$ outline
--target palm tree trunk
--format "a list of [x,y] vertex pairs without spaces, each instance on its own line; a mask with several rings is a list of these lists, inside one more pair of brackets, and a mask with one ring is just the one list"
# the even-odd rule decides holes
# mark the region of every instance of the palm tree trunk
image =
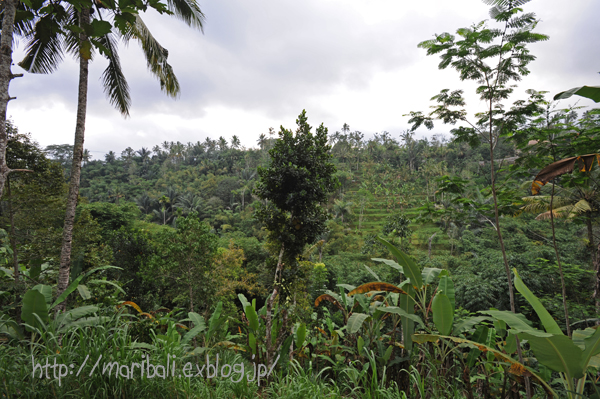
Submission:
[[3,0],[3,9],[2,30],[0,36],[0,197],[2,196],[5,183],[10,172],[11,171],[6,163],[6,152],[8,141],[8,137],[6,129],[6,115],[8,102],[12,99],[9,94],[9,87],[10,81],[16,77],[22,76],[22,74],[12,74],[11,70],[13,46],[12,48],[13,38],[14,24],[18,0]]
[[[86,33],[80,33],[79,73],[78,104],[74,148],[66,213],[65,217],[60,262],[57,296],[61,295],[69,286],[73,229],[78,196],[79,192],[81,167],[82,163],[86,113],[87,103],[88,79],[89,53],[85,53],[85,42],[89,43]],[[90,8],[83,8],[80,13],[79,18],[80,26],[87,26],[90,22]],[[66,300],[56,307],[57,311],[64,311],[66,307]]]

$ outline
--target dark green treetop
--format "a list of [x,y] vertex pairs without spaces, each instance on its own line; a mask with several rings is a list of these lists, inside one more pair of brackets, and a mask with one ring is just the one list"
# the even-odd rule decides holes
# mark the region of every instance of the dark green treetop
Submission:
[[307,122],[306,112],[304,109],[296,121],[298,127],[295,134],[282,126],[279,134],[279,138],[269,153],[271,159],[268,168],[258,168],[260,180],[254,192],[267,203],[257,212],[257,216],[269,231],[269,239],[285,247],[285,255],[288,260],[293,259],[301,252],[305,244],[314,242],[325,230],[325,223],[327,219],[327,212],[320,204],[327,202],[327,195],[338,187],[339,183],[334,175],[336,168],[330,161],[332,157],[329,153],[330,147],[327,143],[327,129],[321,124],[313,134]]

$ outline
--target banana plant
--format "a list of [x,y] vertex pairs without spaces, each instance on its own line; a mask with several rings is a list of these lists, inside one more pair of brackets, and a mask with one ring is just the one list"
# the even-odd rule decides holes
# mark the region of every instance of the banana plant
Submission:
[[[266,326],[264,322],[260,322],[266,317],[266,304],[257,312],[255,298],[251,304],[243,294],[239,294],[238,297],[243,308],[246,321],[243,333],[240,327],[240,334],[245,335],[247,340],[245,345],[240,347],[252,355],[253,361],[258,363],[265,358],[266,350],[266,344],[260,339],[266,336]],[[272,347],[275,348],[280,357],[282,364],[287,364],[289,360],[288,353],[294,337],[293,333],[284,338],[283,332],[287,327],[287,317],[277,304],[274,308],[272,328],[271,332],[272,342]],[[297,339],[297,344],[303,345],[305,334],[301,341]]]
[[[382,303],[377,306],[377,310],[399,316],[402,325],[403,335],[403,346],[409,353],[412,349],[412,335],[417,324],[423,328],[428,328],[429,313],[432,313],[433,322],[440,333],[447,334],[451,331],[454,319],[455,297],[454,286],[446,270],[435,268],[425,268],[421,270],[411,258],[384,239],[377,237],[378,241],[388,248],[397,261],[378,258],[372,260],[384,263],[400,272],[407,279],[398,286],[380,281],[364,284],[352,290],[348,295],[371,293],[375,299],[378,293],[386,292],[398,295],[391,297],[393,302]],[[348,320],[349,332],[358,331],[363,322],[368,319],[368,315],[354,313]],[[439,277],[439,283],[434,296],[428,301],[430,288],[434,282]],[[415,314],[415,307],[419,310],[423,318]],[[380,280],[378,276],[371,271],[375,278]]]
[[571,338],[565,335],[554,319],[537,298],[524,283],[518,274],[516,269],[513,269],[515,276],[515,287],[530,304],[538,316],[545,331],[537,330],[516,315],[510,316],[509,312],[493,311],[484,312],[499,320],[503,321],[511,327],[512,332],[528,342],[539,363],[554,371],[559,373],[569,399],[583,398],[588,371],[592,367],[597,368],[600,364],[600,329],[594,329],[590,328],[574,331]]
[[192,321],[193,327],[182,337],[182,344],[186,345],[195,338],[201,335],[201,345],[193,350],[192,355],[209,352],[218,347],[224,347],[236,349],[241,349],[231,341],[238,336],[229,334],[228,320],[227,316],[223,314],[223,303],[219,301],[207,322],[203,316],[194,312],[188,312],[188,318],[180,322]]
[[[551,398],[557,395],[546,382],[547,378],[546,368],[559,373],[568,398],[573,399],[583,398],[589,369],[600,367],[600,329],[589,328],[574,331],[571,338],[565,335],[554,319],[538,299],[523,282],[516,269],[512,269],[515,276],[514,283],[516,289],[530,304],[538,316],[545,331],[534,328],[525,316],[507,311],[490,310],[479,312],[489,316],[480,316],[468,319],[455,326],[453,331],[455,335],[477,324],[491,316],[498,330],[502,330],[504,325],[510,327],[506,332],[506,340],[500,351],[492,347],[491,342],[485,342],[475,336],[470,340],[453,336],[446,336],[439,334],[413,334],[414,341],[419,343],[428,342],[436,342],[440,339],[466,345],[481,352],[491,353],[510,367],[509,372],[518,375],[531,377],[539,383]],[[538,362],[544,367],[538,372],[516,361],[509,355],[516,350],[516,336],[528,343]]]
[[[114,266],[101,266],[93,269],[77,277],[59,297],[54,301],[52,301],[52,287],[40,284],[27,291],[23,297],[21,313],[21,318],[25,327],[31,331],[38,330],[51,321],[50,312],[58,305],[65,301],[69,294],[76,290],[79,286],[82,280],[89,276],[96,271],[112,268],[121,269]],[[98,317],[90,318],[86,321],[78,319],[86,315],[97,312],[100,309],[96,306],[90,305],[81,307],[62,313],[56,314],[54,320],[57,324],[56,331],[61,332],[66,331],[77,320],[77,325],[93,325],[97,324],[100,319]],[[15,331],[14,324],[11,329]]]
[[353,349],[341,344],[345,336],[344,330],[347,328],[345,325],[340,328],[331,318],[328,308],[324,308],[324,317],[320,318],[321,323],[321,327],[315,326],[315,330],[319,332],[315,334],[315,348],[321,348],[316,350],[317,357],[322,359],[329,363],[334,370],[343,369],[346,363],[347,355],[351,353]]
[[346,293],[344,289],[351,291],[357,287],[351,285],[345,284],[338,284],[339,294],[334,292],[330,290],[326,290],[324,294],[321,295],[315,299],[315,308],[325,301],[332,303],[336,307],[341,311],[343,316],[344,324],[346,324],[356,305],[354,298]]

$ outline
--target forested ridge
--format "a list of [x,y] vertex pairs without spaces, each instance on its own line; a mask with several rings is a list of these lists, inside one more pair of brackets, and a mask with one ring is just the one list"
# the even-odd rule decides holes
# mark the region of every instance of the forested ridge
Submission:
[[[79,143],[41,146],[10,121],[6,121],[6,173],[0,204],[0,359],[1,397],[185,397],[488,398],[600,398],[597,373],[600,366],[600,109],[568,107],[556,100],[575,94],[592,98],[597,91],[579,88],[558,95],[527,89],[527,100],[506,101],[534,58],[526,46],[549,38],[534,31],[538,21],[519,7],[528,1],[491,1],[491,17],[501,30],[478,24],[418,44],[430,55],[441,56],[440,68],[455,68],[463,80],[476,80],[484,111],[469,117],[462,90],[443,89],[432,98],[432,111],[405,110],[410,129],[394,132],[360,132],[345,123],[342,127],[310,126],[310,109],[300,111],[295,127],[267,128],[252,148],[243,147],[237,135],[186,143],[165,141],[150,148],[113,149],[97,160]],[[156,364],[173,361],[173,374],[158,379],[134,373],[128,365],[153,359]],[[220,356],[220,364],[242,365],[236,377],[203,374],[199,368]],[[101,356],[118,367],[73,375],[87,356],[94,362]],[[105,46],[102,23],[92,30],[73,30],[82,42],[98,36],[93,46]],[[178,87],[157,65],[153,71],[174,93]],[[435,133],[439,122],[452,125],[450,134]],[[185,374],[186,361],[194,366],[194,374]],[[67,366],[50,371],[47,362]]]

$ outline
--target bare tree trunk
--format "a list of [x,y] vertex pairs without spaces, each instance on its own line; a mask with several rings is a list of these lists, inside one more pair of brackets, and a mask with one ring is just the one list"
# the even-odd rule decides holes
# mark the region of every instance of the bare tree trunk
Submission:
[[[592,221],[592,216],[590,212],[586,221],[588,236],[589,244],[591,255],[592,263],[592,267],[595,272],[595,287],[593,297],[595,299],[595,303],[597,314],[600,314],[600,299],[599,295],[600,287],[600,277],[599,273],[600,269],[600,245],[597,249],[594,241]],[[600,319],[595,324],[600,326]]]
[[[600,243],[599,243],[596,250],[596,255],[594,259],[594,272],[595,284],[593,296],[595,299],[597,314],[600,314]],[[596,325],[600,325],[600,320],[596,321]]]
[[5,183],[11,170],[7,165],[6,160],[6,152],[8,141],[8,136],[6,128],[6,118],[8,102],[12,99],[9,94],[9,89],[10,81],[16,77],[21,77],[23,74],[12,74],[11,69],[12,61],[14,24],[18,0],[3,0],[3,9],[2,30],[0,36],[0,197],[2,196]]
[[590,211],[588,215],[586,222],[587,228],[588,238],[590,249],[592,260],[594,263],[596,257],[594,241],[593,233],[592,220],[592,216]]
[[[499,216],[495,186],[494,164],[493,155],[493,148],[491,148],[491,160],[492,190],[494,202],[495,218],[496,229],[501,247],[508,283],[511,311],[516,314],[513,284],[509,265],[507,259],[506,253],[499,222]],[[524,378],[527,397],[529,399],[532,397],[529,377],[525,376]],[[516,337],[517,345],[517,352],[520,363],[525,363],[520,345],[520,341],[518,337]]]
[[[79,75],[79,82],[77,116],[73,157],[72,161],[70,182],[63,233],[57,294],[58,297],[66,290],[69,284],[70,274],[73,228],[79,191],[85,129],[85,125],[87,102],[89,55],[84,52],[84,43],[89,42],[86,33],[80,33]],[[90,8],[83,8],[80,13],[79,18],[79,22],[80,26],[85,26],[89,24],[90,20]],[[56,307],[57,312],[66,310],[66,300]]]
[[431,259],[432,246],[432,242],[437,233],[436,231],[429,239],[428,248],[428,258]]
[[279,288],[281,273],[283,266],[284,245],[282,245],[280,252],[276,269],[275,273],[274,284],[272,293],[267,302],[266,307],[266,358],[269,369],[272,365],[273,359],[273,354],[271,353],[273,349],[272,342],[272,310],[277,296],[279,292]]
[[[10,222],[10,242],[13,253],[14,280],[15,296],[15,303],[21,303],[21,290],[22,286],[20,277],[20,273],[18,261],[18,255],[15,234],[14,214],[10,182],[10,177],[7,177],[6,181],[8,200],[8,207]],[[19,325],[21,322],[20,312],[17,312],[15,320]]]
[[20,272],[18,264],[18,255],[16,243],[15,233],[14,214],[10,183],[10,178],[8,177],[6,181],[8,200],[8,207],[10,223],[10,242],[13,253],[13,262],[14,272],[13,276],[16,284],[18,284],[20,277]]
[[193,288],[191,284],[189,286],[190,304],[190,312],[194,312],[193,299]]
[[[494,155],[494,142],[492,116],[492,104],[490,101],[490,107],[489,111],[490,119],[489,137],[490,149],[490,156],[491,178],[492,192],[494,203],[495,227],[498,237],[500,245],[508,283],[510,304],[512,313],[516,313],[514,291],[511,274],[510,267],[507,259],[506,252],[500,227],[498,205],[495,182]],[[524,378],[527,397],[529,399],[532,397],[531,388],[529,377],[525,376]],[[517,345],[517,352],[519,361],[523,364],[524,360],[520,345],[520,341],[518,337],[516,337]]]
[[563,306],[565,314],[566,327],[567,331],[567,336],[571,336],[569,317],[567,304],[566,299],[566,286],[560,257],[557,246],[555,235],[555,227],[553,211],[553,203],[555,186],[556,185],[552,184],[552,189],[550,205],[550,215],[552,232],[553,244],[554,249],[557,260],[557,264],[559,269],[559,273],[561,280]]
[[[294,342],[292,338],[292,341],[290,345],[289,352],[289,360],[290,362],[293,360]],[[295,310],[296,302],[296,293],[294,293],[294,301],[293,305]]]

